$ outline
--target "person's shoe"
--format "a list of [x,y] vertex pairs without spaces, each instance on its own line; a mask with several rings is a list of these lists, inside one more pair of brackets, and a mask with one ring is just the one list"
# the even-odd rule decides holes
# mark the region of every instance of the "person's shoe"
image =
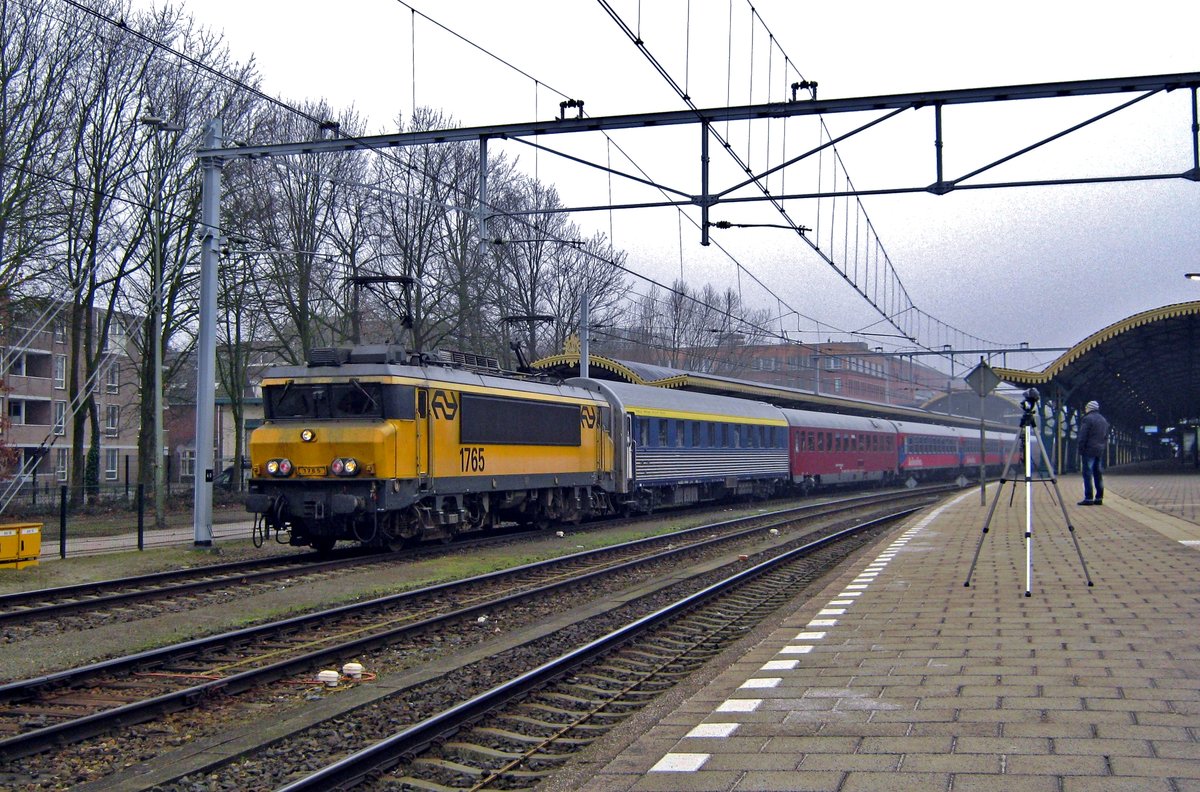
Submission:
[[1102,505],[1102,498],[1097,498],[1091,502],[1091,505]]
[[1097,502],[1089,499],[1085,499],[1080,501],[1077,505],[1082,506],[1088,506],[1093,505]]

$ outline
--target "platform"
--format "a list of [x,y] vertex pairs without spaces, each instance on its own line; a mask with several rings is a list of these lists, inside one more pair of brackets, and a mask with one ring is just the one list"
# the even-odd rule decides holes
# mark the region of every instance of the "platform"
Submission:
[[1200,787],[1200,526],[1190,520],[1200,499],[1200,472],[1177,465],[1109,472],[1104,506],[1077,507],[1081,485],[1076,475],[1059,482],[1094,585],[1088,586],[1072,539],[1047,485],[1035,485],[1032,596],[1025,597],[1024,485],[1019,482],[1011,509],[1006,485],[969,587],[963,587],[986,515],[975,488],[909,520],[796,611],[693,694],[657,714],[660,719],[572,784],[586,790],[827,790],[831,791],[902,790],[1105,792],[1182,792]]

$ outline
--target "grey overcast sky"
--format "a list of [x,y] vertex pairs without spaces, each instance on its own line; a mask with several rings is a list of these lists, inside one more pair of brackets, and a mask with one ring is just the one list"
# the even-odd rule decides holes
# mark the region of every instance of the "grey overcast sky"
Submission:
[[[757,23],[746,0],[612,0],[612,7],[702,108],[778,100],[796,74],[817,82],[823,98],[1200,71],[1200,3],[1179,0],[1012,2],[756,0]],[[201,23],[224,32],[235,57],[256,57],[267,92],[293,103],[318,98],[365,115],[370,132],[395,131],[415,105],[436,107],[462,125],[500,124],[555,117],[563,96],[585,100],[589,116],[684,109],[684,105],[596,0],[349,0],[336,4],[306,0],[194,0],[184,5]],[[1183,272],[1200,270],[1200,183],[1178,180],[1111,185],[1043,187],[863,198],[866,212],[915,306],[946,323],[991,341],[1065,347],[1134,312],[1200,297],[1200,284],[1184,280]],[[764,228],[713,232],[746,270],[740,273],[725,254],[699,246],[699,232],[672,209],[578,214],[574,219],[585,231],[602,230],[629,254],[632,268],[668,283],[682,274],[691,284],[740,287],[746,300],[788,317],[778,322],[804,341],[871,326],[879,319],[819,257],[787,231]],[[996,171],[995,180],[1186,171],[1192,160],[1190,92],[1176,90]],[[962,174],[1124,101],[1107,97],[948,108],[944,115],[946,175]],[[933,121],[929,111],[909,111],[904,118],[839,148],[849,176],[859,189],[933,182]],[[559,135],[542,143],[629,172],[622,150],[655,180],[698,194],[697,130],[614,133],[619,150],[598,136],[568,143]],[[554,183],[569,207],[660,198],[516,143],[504,148],[527,172]],[[794,156],[821,140],[816,123],[795,121],[754,130],[725,129],[735,150],[762,171],[768,150]],[[799,169],[772,185],[772,193],[808,191],[835,178],[828,159],[820,172]],[[827,222],[852,235],[853,220],[822,217],[815,201],[793,201],[788,214],[804,226]],[[782,222],[763,208],[715,215],[736,221]],[[521,75],[430,22],[421,13],[527,73]],[[868,118],[829,117],[834,134]],[[1020,362],[1035,368],[1053,354]]]

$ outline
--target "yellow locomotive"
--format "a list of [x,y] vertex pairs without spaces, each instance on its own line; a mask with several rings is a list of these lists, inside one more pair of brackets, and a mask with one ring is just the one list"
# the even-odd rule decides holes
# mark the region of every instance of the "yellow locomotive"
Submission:
[[262,381],[265,421],[249,438],[252,474],[246,505],[267,531],[290,532],[289,542],[327,550],[340,540],[393,548],[415,538],[448,538],[458,533],[489,528],[500,519],[535,524],[574,520],[613,508],[607,494],[614,490],[611,410],[602,397],[586,390],[437,365],[390,345],[315,350],[308,366],[275,367],[266,371]]

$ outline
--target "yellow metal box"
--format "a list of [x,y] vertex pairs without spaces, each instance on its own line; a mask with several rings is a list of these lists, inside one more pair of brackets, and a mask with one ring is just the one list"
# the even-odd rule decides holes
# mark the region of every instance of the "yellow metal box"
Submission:
[[0,562],[12,561],[18,559],[18,551],[20,544],[19,529],[15,526],[0,526]]
[[42,523],[14,523],[16,524],[0,525],[0,563],[36,559],[40,556]]

